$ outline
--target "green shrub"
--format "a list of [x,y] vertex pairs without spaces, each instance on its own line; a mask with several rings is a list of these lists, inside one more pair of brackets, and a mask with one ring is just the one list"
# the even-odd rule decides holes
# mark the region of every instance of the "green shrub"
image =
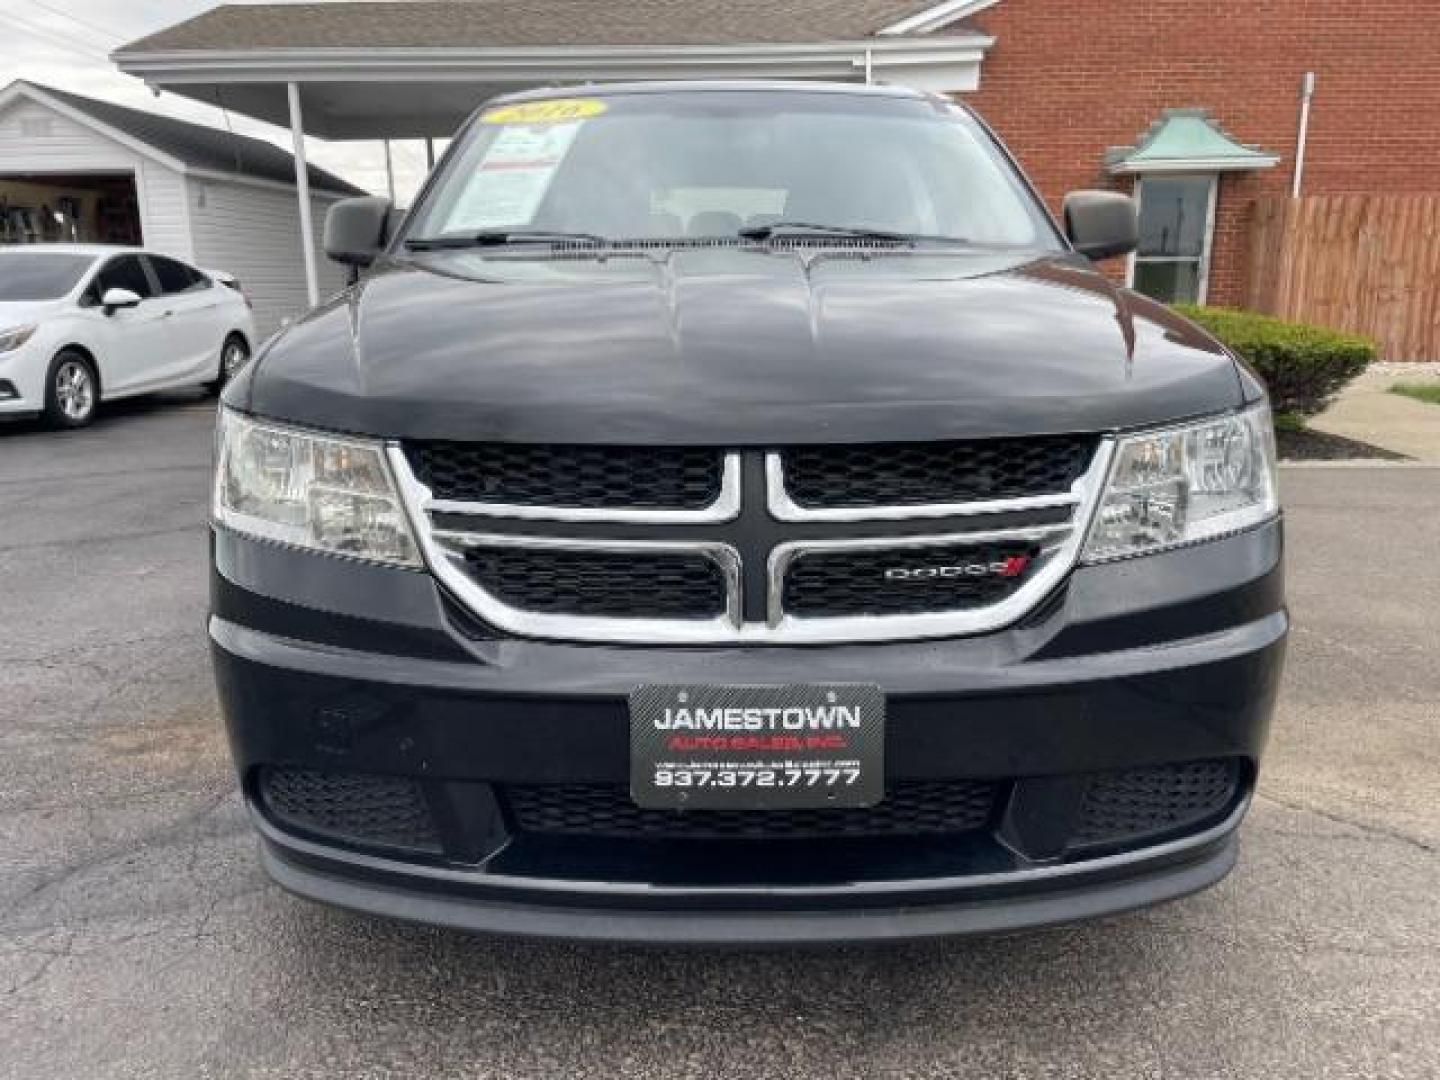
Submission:
[[1188,305],[1175,305],[1178,312],[1202,326],[1249,363],[1267,385],[1275,413],[1314,416],[1330,404],[1342,388],[1363,372],[1375,357],[1375,343],[1363,337],[1244,311]]

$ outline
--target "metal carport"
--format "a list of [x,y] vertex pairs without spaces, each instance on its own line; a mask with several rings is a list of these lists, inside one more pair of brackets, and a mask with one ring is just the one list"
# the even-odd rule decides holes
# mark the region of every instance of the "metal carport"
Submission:
[[602,5],[583,0],[426,0],[398,2],[225,5],[119,49],[112,57],[119,68],[153,86],[289,128],[293,137],[307,287],[312,305],[319,299],[303,135],[340,140],[447,137],[480,100],[499,92],[548,84],[668,78],[791,78],[896,82],[946,93],[974,90],[990,38],[967,24],[965,18],[997,0],[953,0],[925,5],[914,0],[817,0],[809,4],[776,4],[771,0],[733,0],[720,7],[697,8],[667,0],[616,0]]

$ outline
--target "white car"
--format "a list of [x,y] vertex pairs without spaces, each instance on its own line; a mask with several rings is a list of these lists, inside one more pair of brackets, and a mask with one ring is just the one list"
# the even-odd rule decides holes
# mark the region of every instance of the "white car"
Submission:
[[174,258],[135,248],[94,245],[47,244],[0,247],[0,419],[39,414],[56,427],[80,427],[91,421],[99,402],[172,388],[199,385],[219,387],[248,360],[255,342],[255,328],[248,301],[228,275],[204,272]]

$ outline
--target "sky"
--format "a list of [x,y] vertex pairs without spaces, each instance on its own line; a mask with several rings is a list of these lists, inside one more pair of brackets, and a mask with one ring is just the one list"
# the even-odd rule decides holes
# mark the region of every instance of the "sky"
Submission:
[[[119,73],[107,56],[115,48],[218,6],[218,0],[0,0],[0,88],[17,78],[221,128],[227,123],[221,110],[168,93],[157,96],[138,79]],[[306,140],[309,160],[374,193],[386,194],[383,148],[379,142],[329,142],[312,138]],[[420,141],[392,142],[398,201],[407,204],[425,174],[423,145]],[[292,149],[289,131],[231,113],[230,124],[236,132],[273,141],[288,151]]]

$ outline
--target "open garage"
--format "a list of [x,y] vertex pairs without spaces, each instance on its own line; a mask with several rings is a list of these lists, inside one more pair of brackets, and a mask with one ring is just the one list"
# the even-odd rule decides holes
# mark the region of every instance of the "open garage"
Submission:
[[[19,80],[0,90],[0,244],[63,242],[135,244],[236,277],[252,302],[259,333],[267,334],[308,305],[294,157],[269,143]],[[308,169],[312,228],[317,233],[329,205],[337,198],[364,192],[319,169]],[[327,293],[341,287],[340,267],[328,263],[320,268],[321,288]]]
[[144,240],[134,173],[24,173],[0,173],[0,243],[10,244],[43,242],[141,244]]

